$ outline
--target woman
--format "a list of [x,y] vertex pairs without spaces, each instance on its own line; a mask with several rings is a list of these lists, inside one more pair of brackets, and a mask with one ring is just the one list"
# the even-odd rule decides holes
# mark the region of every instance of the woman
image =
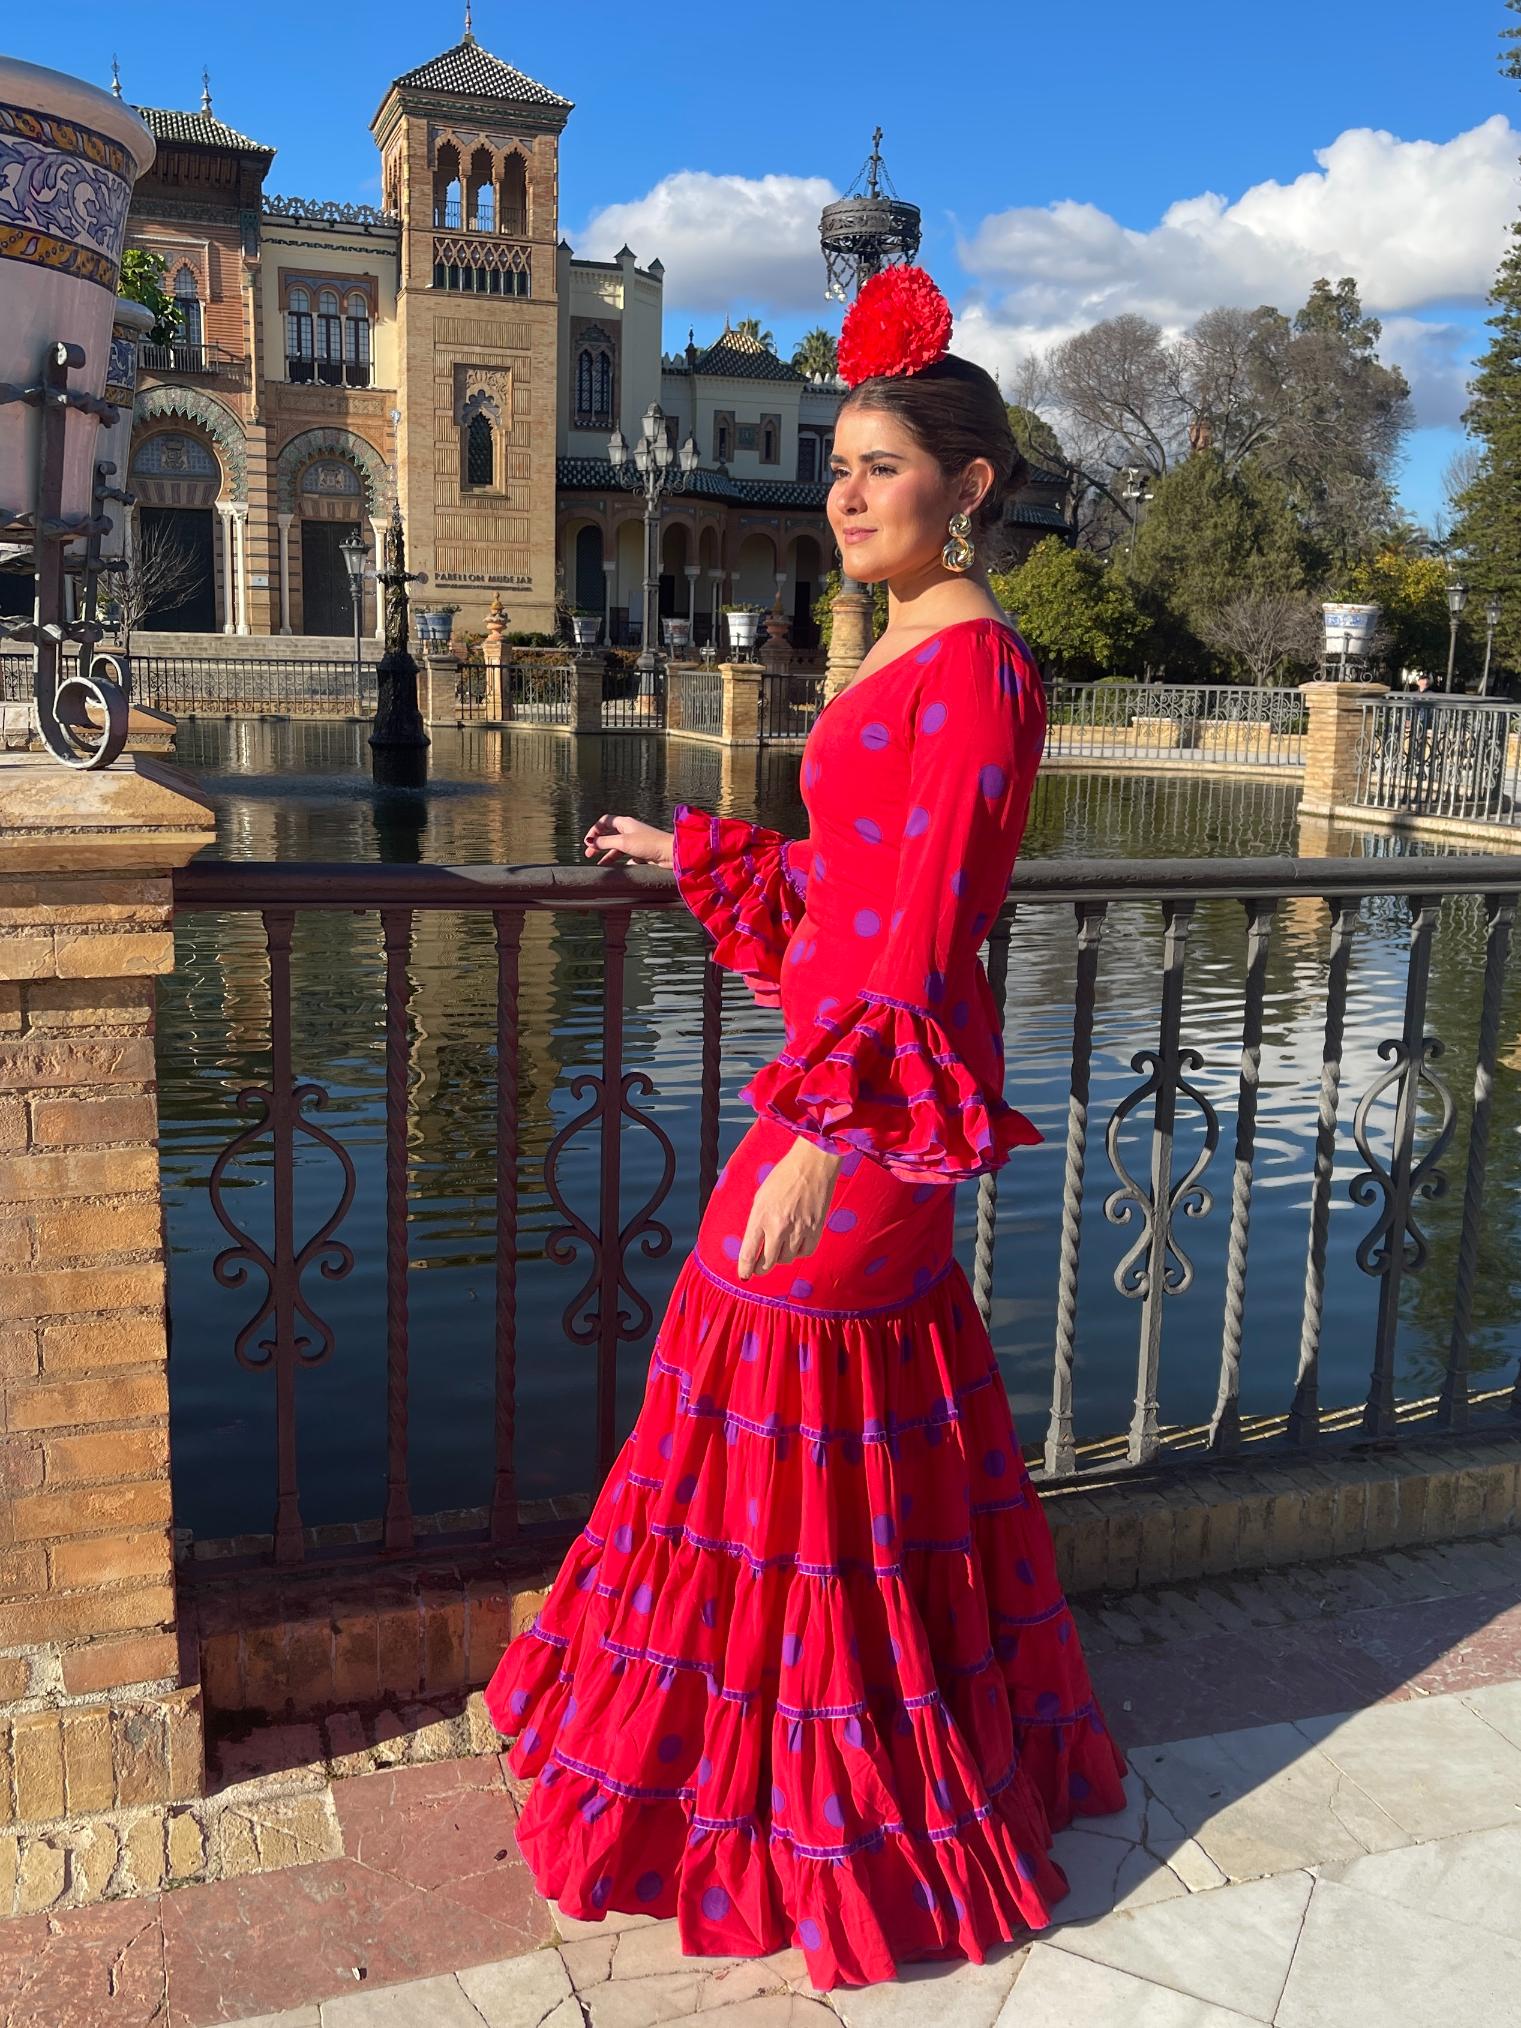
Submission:
[[1071,1815],[1119,1809],[1123,1763],[1098,1711],[985,1329],[952,1251],[954,1189],[1041,1136],[1003,1101],[1000,1023],[976,953],[1004,898],[1041,752],[1045,713],[1038,671],[994,600],[970,538],[995,521],[1018,460],[996,383],[946,351],[951,313],[925,274],[897,268],[868,283],[846,319],[828,516],[852,576],[889,585],[889,623],[851,683],[819,716],[803,753],[807,841],[678,808],[674,834],[609,814],[586,833],[587,856],[669,866],[723,963],[784,1014],[784,1047],[747,1090],[759,1118],[724,1168],[658,1334],[641,1413],[534,1625],[508,1648],[485,1694],[515,1772],[537,1778],[517,1830],[540,1891],[583,1920],[617,1910],[676,1917],[687,1953],[751,1955],[800,1944],[816,1988],[891,1978],[896,1961],[967,1956],[1046,1924],[1067,1883],[1046,1848]]

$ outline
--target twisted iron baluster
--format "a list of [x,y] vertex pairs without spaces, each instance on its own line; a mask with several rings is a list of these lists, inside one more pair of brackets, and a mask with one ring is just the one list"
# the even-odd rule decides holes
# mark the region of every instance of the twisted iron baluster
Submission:
[[[973,1293],[985,1326],[991,1326],[993,1256],[996,1234],[997,1194],[997,1173],[989,1170],[980,1177],[978,1187]],[[1009,944],[1014,913],[1012,909],[995,922],[988,940],[987,975],[1001,1027],[1006,1007]]]
[[[1415,1196],[1433,1200],[1446,1192],[1446,1177],[1436,1166],[1452,1135],[1456,1115],[1450,1091],[1429,1065],[1444,1052],[1442,1042],[1422,1033],[1429,984],[1432,940],[1441,898],[1423,895],[1410,898],[1412,920],[1403,1034],[1379,1043],[1378,1053],[1389,1065],[1359,1101],[1354,1120],[1354,1141],[1369,1167],[1348,1186],[1354,1202],[1367,1207],[1382,1197],[1381,1213],[1355,1252],[1359,1267],[1381,1281],[1369,1392],[1361,1423],[1366,1434],[1392,1435],[1396,1424],[1394,1370],[1401,1287],[1405,1271],[1417,1272],[1426,1260],[1427,1242],[1411,1211]],[[1371,1149],[1370,1126],[1373,1104],[1392,1086],[1396,1091],[1396,1110],[1390,1164],[1386,1167]],[[1434,1142],[1417,1162],[1413,1157],[1419,1089],[1423,1083],[1436,1093],[1442,1112]]]
[[497,958],[497,1195],[495,1249],[496,1295],[495,1341],[495,1461],[489,1535],[494,1544],[503,1545],[515,1539],[518,1523],[515,1477],[515,1410],[519,1067],[519,960],[523,919],[522,910],[495,910]]
[[383,1537],[388,1550],[413,1547],[413,1527],[408,1470],[409,1357],[407,1183],[408,1086],[410,1046],[408,1012],[412,910],[387,906],[380,910],[385,956],[386,1041],[387,1420],[387,1490]]
[[1075,907],[1077,931],[1076,989],[1065,1158],[1051,1411],[1045,1445],[1045,1470],[1049,1477],[1069,1476],[1076,1468],[1073,1405],[1073,1373],[1093,1031],[1100,946],[1107,915],[1107,903],[1079,902]]
[[1503,992],[1517,902],[1516,896],[1492,893],[1486,896],[1487,931],[1486,956],[1458,1259],[1453,1324],[1438,1413],[1439,1425],[1456,1431],[1467,1427],[1469,1420],[1468,1375],[1473,1296],[1477,1274],[1496,1061]]
[[1240,1374],[1247,1258],[1267,960],[1277,900],[1254,900],[1246,903],[1248,922],[1247,962],[1240,1074],[1219,1389],[1209,1437],[1212,1452],[1233,1452],[1240,1444]]
[[703,963],[701,1007],[701,1056],[698,1206],[699,1219],[705,1211],[716,1184],[719,1162],[719,1109],[721,1090],[722,969],[709,957]]
[[1328,959],[1327,1002],[1323,1037],[1304,1300],[1295,1392],[1287,1423],[1288,1438],[1304,1447],[1313,1444],[1320,1434],[1318,1364],[1323,1315],[1331,1187],[1333,1180],[1344,1027],[1353,932],[1361,904],[1357,897],[1339,897],[1331,900],[1332,922]]

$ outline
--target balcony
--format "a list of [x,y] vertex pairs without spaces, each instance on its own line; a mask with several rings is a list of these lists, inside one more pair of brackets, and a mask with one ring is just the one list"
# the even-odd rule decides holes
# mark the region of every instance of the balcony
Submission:
[[287,355],[287,381],[298,384],[315,384],[333,387],[365,388],[371,385],[372,367],[369,361],[346,361],[320,360],[304,355]]
[[140,364],[144,369],[165,375],[230,380],[240,378],[245,361],[219,344],[176,341],[167,345],[147,343],[140,348]]
[[435,204],[434,211],[434,230],[455,232],[463,231],[484,236],[522,238],[527,236],[527,218],[521,214],[505,214],[498,223],[489,216],[468,217],[458,202]]

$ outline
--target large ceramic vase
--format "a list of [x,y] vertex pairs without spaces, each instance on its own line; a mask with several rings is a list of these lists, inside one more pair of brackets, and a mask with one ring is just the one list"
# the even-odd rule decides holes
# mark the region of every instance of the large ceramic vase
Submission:
[[[0,381],[35,384],[49,343],[62,339],[82,347],[86,362],[69,383],[99,397],[105,394],[110,368],[118,281],[133,182],[153,161],[155,143],[145,124],[121,100],[73,76],[6,57],[0,60]],[[0,517],[31,508],[35,486],[39,411],[25,404],[0,406]],[[71,410],[66,421],[62,514],[83,516],[90,510],[94,462],[104,455],[103,433],[94,419]]]
[[1323,602],[1324,646],[1326,658],[1331,661],[1341,657],[1360,659],[1370,655],[1381,609],[1377,603],[1343,602]]

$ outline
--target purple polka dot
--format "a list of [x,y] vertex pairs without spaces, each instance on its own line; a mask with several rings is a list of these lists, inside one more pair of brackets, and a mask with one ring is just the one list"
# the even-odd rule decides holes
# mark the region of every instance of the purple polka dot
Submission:
[[581,1591],[589,1590],[595,1581],[596,1573],[594,1569],[589,1568],[580,1573],[576,1580],[576,1590]]
[[649,1902],[657,1898],[663,1888],[663,1877],[659,1872],[652,1870],[641,1875],[635,1885],[635,1894],[640,1901]]
[[912,1722],[906,1710],[902,1710],[897,1715],[894,1722],[894,1731],[901,1736],[910,1736],[913,1730]]
[[922,806],[915,806],[909,812],[904,829],[904,839],[920,837],[930,828],[930,812]]
[[714,1885],[705,1890],[701,1898],[701,1907],[703,1915],[711,1921],[720,1921],[728,1914],[730,1906],[730,1897],[722,1887]]
[[926,707],[920,717],[919,726],[921,732],[928,734],[936,733],[944,726],[947,716],[947,708],[943,702],[935,701]]
[[662,1459],[669,1460],[672,1454],[673,1446],[673,1433],[667,1432],[660,1437],[657,1447],[658,1453]]
[[662,1737],[657,1748],[658,1757],[662,1763],[670,1763],[680,1756],[683,1745],[682,1735],[675,1733],[671,1733]]
[[873,910],[864,907],[855,914],[853,926],[857,935],[864,938],[876,936],[881,930],[881,917]]
[[676,1488],[676,1497],[678,1502],[685,1503],[691,1500],[696,1489],[696,1475],[688,1474],[682,1477]]
[[1054,1718],[1060,1709],[1060,1698],[1056,1692],[1048,1690],[1040,1693],[1036,1700],[1035,1708],[1037,1717],[1048,1720]]
[[819,1021],[825,1021],[839,1003],[835,996],[826,996],[817,1003],[816,1016]]
[[968,1001],[962,1000],[956,1003],[952,1010],[951,1023],[954,1028],[960,1028],[966,1025],[970,1017],[970,1007]]
[[609,1899],[613,1888],[613,1881],[611,1875],[603,1875],[596,1882],[591,1891],[591,1898],[593,1905],[599,1908],[604,1907]]
[[994,1448],[986,1452],[983,1459],[983,1469],[987,1476],[997,1479],[1004,1476],[1007,1466],[1007,1459],[1002,1449]]
[[622,1523],[615,1529],[613,1538],[615,1547],[621,1552],[626,1553],[631,1550],[633,1542],[633,1532],[630,1524]]
[[794,1632],[784,1634],[782,1642],[782,1661],[789,1666],[797,1664],[801,1656],[803,1644],[801,1635]]
[[933,1783],[933,1791],[937,1802],[941,1809],[949,1812],[952,1806],[952,1793],[950,1785],[943,1777],[937,1777]]
[[802,1344],[797,1347],[797,1353],[799,1368],[804,1371],[808,1370],[812,1363],[813,1349],[811,1345]]
[[852,1714],[844,1721],[843,1735],[847,1744],[854,1748],[860,1748],[863,1742],[863,1729],[859,1718]]
[[1006,783],[1006,774],[1002,767],[994,763],[988,763],[983,766],[979,775],[979,785],[983,796],[990,799],[996,798],[1003,793]]
[[710,1758],[704,1754],[699,1761],[697,1771],[697,1781],[701,1784],[705,1784],[711,1779],[713,1770]]
[[1015,1864],[1018,1877],[1027,1882],[1034,1881],[1034,1866],[1030,1856],[1020,1851],[1016,1856]]
[[711,1629],[716,1625],[718,1602],[716,1598],[710,1598],[704,1601],[700,1611],[700,1616],[704,1625]]
[[867,1263],[864,1271],[867,1276],[874,1276],[889,1264],[889,1256],[877,1256]]
[[803,784],[810,787],[817,781],[819,771],[817,763],[811,758],[806,758],[803,763],[801,772]]
[[824,877],[826,870],[826,863],[824,855],[820,852],[815,852],[811,863],[810,876],[820,879]]
[[926,977],[926,996],[932,1005],[944,998],[945,982],[944,974],[938,970],[932,970]]
[[759,1336],[754,1330],[743,1334],[740,1348],[742,1360],[747,1363],[752,1363],[758,1358],[760,1350],[760,1341]]
[[890,922],[890,928],[895,932],[903,918],[904,911],[901,908],[893,911]]
[[925,1881],[917,1881],[914,1886],[913,1895],[916,1902],[922,1907],[928,1910],[934,1910],[936,1903],[934,1890]]
[[859,1436],[851,1434],[846,1436],[842,1444],[842,1457],[847,1464],[854,1466],[861,1464],[864,1456],[863,1444]]
[[880,825],[871,817],[858,817],[854,822],[854,827],[859,836],[866,842],[873,844],[882,843],[882,831]]
[[785,1815],[786,1811],[786,1797],[784,1791],[777,1785],[773,1784],[771,1790],[771,1805],[773,1813],[780,1816]]
[[890,742],[890,732],[886,725],[877,721],[871,721],[863,727],[859,735],[860,742],[868,751],[877,752],[885,748]]
[[889,1647],[892,1660],[895,1665],[901,1662],[902,1656],[902,1648],[897,1638],[889,1636]]
[[857,1225],[857,1216],[855,1212],[846,1207],[837,1207],[828,1214],[825,1221],[827,1229],[838,1234],[848,1233]]
[[839,1173],[843,1176],[848,1178],[854,1174],[860,1166],[863,1157],[858,1150],[853,1150],[841,1159]]
[[1015,1568],[1015,1574],[1021,1583],[1028,1585],[1034,1583],[1034,1571],[1028,1559],[1021,1558],[1016,1561]]
[[728,1234],[722,1239],[722,1251],[729,1260],[738,1261],[742,1246],[742,1239],[740,1235]]
[[795,1300],[804,1300],[813,1293],[813,1285],[811,1281],[804,1278],[796,1278],[789,1287],[789,1296]]
[[508,1709],[515,1715],[520,1715],[527,1709],[530,1702],[530,1695],[526,1690],[518,1689],[512,1692],[508,1702]]
[[873,1517],[872,1532],[875,1542],[882,1546],[892,1542],[894,1531],[894,1525],[891,1515],[880,1513]]
[[523,1736],[522,1744],[526,1752],[531,1754],[537,1751],[541,1744],[541,1736],[536,1727],[529,1727]]
[[764,1182],[774,1169],[776,1165],[771,1160],[760,1164],[755,1173],[755,1180],[758,1185]]
[[841,1800],[837,1794],[830,1794],[826,1799],[824,1805],[824,1815],[827,1822],[835,1828],[843,1828],[845,1819]]
[[1058,1645],[1066,1645],[1071,1637],[1072,1629],[1070,1621],[1063,1619],[1058,1624],[1057,1629]]
[[577,1700],[573,1694],[567,1700],[564,1716],[567,1721],[574,1717],[577,1707]]
[[923,1204],[936,1194],[937,1185],[928,1183],[923,1183],[914,1187],[911,1200],[916,1204]]
[[940,654],[942,643],[938,637],[929,641],[916,653],[915,658],[916,663],[921,665],[929,663]]
[[641,1583],[633,1593],[632,1604],[635,1611],[641,1614],[647,1614],[651,1609],[653,1602],[653,1593],[649,1583]]
[[[611,1807],[612,1797],[595,1792],[581,1805],[580,1813],[584,1821],[592,1824]],[[611,1882],[605,1884],[610,1888]]]
[[922,1294],[928,1290],[933,1278],[933,1271],[927,1266],[921,1266],[915,1270],[913,1281],[913,1287],[915,1294]]
[[966,1919],[966,1905],[960,1896],[953,1891],[951,1897],[953,1913],[958,1921]]
[[965,869],[957,868],[950,874],[949,885],[951,893],[958,898],[962,896],[965,890],[966,878]]
[[748,1500],[747,1509],[749,1522],[753,1525],[759,1521],[759,1500],[753,1497]]
[[803,1948],[810,1950],[818,1950],[822,1942],[822,1934],[818,1924],[813,1918],[805,1917],[798,1924],[798,1936]]
[[1091,1793],[1091,1784],[1081,1773],[1073,1772],[1069,1778],[1069,1787],[1071,1796],[1076,1800],[1086,1799]]

